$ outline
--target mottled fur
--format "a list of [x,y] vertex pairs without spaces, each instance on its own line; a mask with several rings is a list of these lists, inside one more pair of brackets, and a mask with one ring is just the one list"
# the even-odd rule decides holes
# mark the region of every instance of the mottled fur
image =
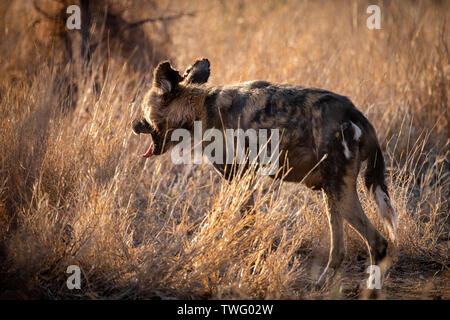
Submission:
[[[286,159],[291,170],[285,179],[294,182],[302,182],[314,189],[322,189],[325,195],[331,235],[331,247],[328,265],[318,282],[323,283],[330,271],[338,269],[343,259],[345,250],[343,230],[343,221],[347,221],[367,242],[372,263],[378,265],[386,257],[387,241],[376,229],[363,212],[356,191],[356,181],[361,163],[367,160],[368,164],[365,176],[365,184],[375,198],[380,214],[392,238],[395,236],[395,212],[390,204],[388,191],[384,178],[385,166],[374,128],[348,98],[322,89],[308,88],[286,84],[275,84],[264,81],[254,81],[231,85],[210,87],[205,84],[209,77],[210,65],[208,59],[202,59],[187,69],[182,78],[171,66],[169,62],[160,63],[154,72],[153,88],[145,95],[142,109],[143,115],[134,121],[133,128],[136,133],[151,133],[155,146],[154,154],[161,154],[170,147],[170,131],[179,128],[192,129],[194,121],[202,121],[204,131],[209,128],[226,129],[280,129],[280,146],[281,160]],[[214,165],[228,179],[232,177],[223,165]]]

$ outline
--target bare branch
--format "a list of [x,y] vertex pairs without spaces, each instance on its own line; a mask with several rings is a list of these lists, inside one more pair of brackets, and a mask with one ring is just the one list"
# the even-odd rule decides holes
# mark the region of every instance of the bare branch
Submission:
[[33,5],[36,11],[43,15],[44,16],[48,19],[55,21],[59,20],[61,18],[56,14],[57,15],[52,15],[46,12],[37,4],[36,0],[33,0]]
[[180,13],[175,15],[169,16],[164,17],[164,16],[153,18],[149,18],[137,21],[132,23],[128,23],[128,25],[121,30],[119,31],[121,32],[125,30],[137,27],[145,23],[152,22],[163,21],[167,21],[174,20],[180,18],[184,16],[195,16],[196,12],[190,12],[186,13]]
[[[140,26],[146,23],[151,22],[164,21],[168,21],[178,19],[184,16],[195,16],[196,12],[188,12],[186,13],[179,13],[174,15],[168,16],[161,16],[159,17],[142,19],[132,23],[127,23],[126,21],[126,25],[119,30],[118,33],[119,34],[127,30],[135,28]],[[102,40],[99,41],[95,43],[90,46],[90,51],[92,52],[100,43],[106,39],[106,35],[105,35]]]

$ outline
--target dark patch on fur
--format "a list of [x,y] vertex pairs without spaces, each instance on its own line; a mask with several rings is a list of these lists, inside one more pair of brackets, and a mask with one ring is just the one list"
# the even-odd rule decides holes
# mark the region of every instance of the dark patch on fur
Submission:
[[235,95],[232,101],[230,112],[233,115],[238,115],[242,114],[243,109],[246,107],[248,99],[248,94],[237,94],[239,95]]
[[326,142],[319,147],[319,158],[321,158],[327,153],[327,158],[318,166],[322,177],[327,177],[323,179],[323,187],[326,192],[330,192],[334,194],[339,198],[341,195],[341,190],[344,184],[343,179],[346,173],[346,166],[347,162],[342,152],[342,146],[340,136],[336,136],[336,134],[331,134],[324,139]]
[[250,84],[249,88],[252,89],[256,89],[265,88],[271,85],[271,83],[266,81],[254,81]]
[[221,90],[215,90],[210,94],[206,96],[205,100],[206,122],[206,126],[209,128],[213,128],[222,129],[219,113],[218,114],[217,98],[220,91]]

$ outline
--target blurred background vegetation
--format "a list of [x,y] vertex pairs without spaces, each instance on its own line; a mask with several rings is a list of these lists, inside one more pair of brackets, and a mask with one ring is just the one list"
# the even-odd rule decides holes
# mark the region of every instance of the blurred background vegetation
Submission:
[[[347,251],[343,276],[331,286],[318,291],[311,286],[327,260],[328,230],[321,194],[298,185],[284,183],[279,191],[270,188],[270,182],[252,172],[229,185],[223,182],[208,165],[174,166],[166,155],[145,161],[139,157],[147,138],[132,136],[129,125],[150,82],[154,65],[167,58],[181,71],[201,56],[211,60],[211,86],[258,79],[324,88],[349,97],[376,127],[387,163],[393,203],[399,214],[399,237],[391,249],[395,258],[383,290],[384,298],[449,298],[449,114],[450,62],[448,25],[450,10],[448,1],[263,1],[105,1],[18,1],[8,0],[0,2],[0,275],[0,297],[25,299],[172,298],[347,298],[364,298],[364,281],[367,256],[364,244],[354,230],[346,229]],[[78,4],[85,13],[82,31],[66,30],[67,5]],[[82,290],[70,291],[65,285],[67,265],[82,266]],[[251,190],[252,181],[257,183],[258,196],[254,214],[241,218],[240,210]],[[372,4],[381,6],[381,30],[366,29],[367,7]],[[363,183],[358,188],[365,212],[381,228]]]

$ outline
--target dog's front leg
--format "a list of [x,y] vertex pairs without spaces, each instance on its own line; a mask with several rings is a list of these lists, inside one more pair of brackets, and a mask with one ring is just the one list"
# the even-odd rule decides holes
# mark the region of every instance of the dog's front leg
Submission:
[[326,211],[329,224],[330,234],[330,251],[327,265],[318,280],[316,284],[318,287],[322,287],[331,279],[335,276],[341,265],[345,255],[344,231],[343,228],[344,220],[340,213],[338,202],[334,194],[328,194],[323,192],[326,203]]

